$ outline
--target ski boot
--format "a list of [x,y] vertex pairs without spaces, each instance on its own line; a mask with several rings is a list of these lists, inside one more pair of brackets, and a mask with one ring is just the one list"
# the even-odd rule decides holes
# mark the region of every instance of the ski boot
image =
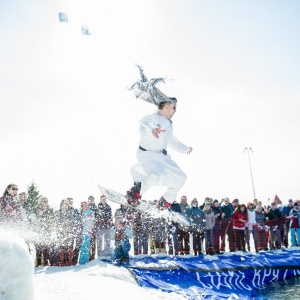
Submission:
[[140,193],[141,187],[141,183],[139,182],[134,182],[134,186],[128,191],[127,192],[126,196],[128,203],[134,206],[138,206],[140,203],[140,201],[139,201],[141,197]]

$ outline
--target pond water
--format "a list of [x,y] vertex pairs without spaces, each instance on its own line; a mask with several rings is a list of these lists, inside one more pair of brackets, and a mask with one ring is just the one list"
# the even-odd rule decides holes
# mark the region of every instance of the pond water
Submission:
[[300,300],[300,277],[295,277],[288,280],[286,280],[274,283],[262,290],[256,295],[254,299],[265,300],[271,299],[274,300],[286,300],[284,299]]

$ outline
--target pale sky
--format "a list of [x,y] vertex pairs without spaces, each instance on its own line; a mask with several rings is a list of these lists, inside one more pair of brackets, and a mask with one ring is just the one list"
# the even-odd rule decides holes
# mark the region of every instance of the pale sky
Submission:
[[[124,193],[133,184],[129,169],[136,161],[135,153],[139,142],[138,122],[144,115],[155,111],[155,106],[135,98],[132,92],[126,90],[140,77],[135,63],[142,65],[148,78],[166,76],[172,80],[158,86],[163,92],[178,99],[177,112],[174,117],[174,134],[185,144],[194,148],[192,155],[184,155],[170,151],[172,157],[187,174],[188,178],[178,197],[185,193],[190,201],[195,196],[201,203],[205,197],[239,199],[245,204],[254,197],[247,154],[243,152],[244,147],[252,147],[253,151],[250,155],[256,197],[265,203],[277,194],[284,203],[290,198],[300,200],[299,175],[300,164],[299,159],[300,64],[299,57],[300,1],[256,0],[252,1],[196,0],[123,0],[116,1],[78,0],[45,0],[41,1],[1,0],[0,5],[0,86],[1,99],[0,122],[1,171],[0,193],[12,182],[18,184],[21,192],[34,180],[43,196],[47,196],[55,208],[63,198],[73,197],[77,206],[91,194],[99,201],[98,183]],[[146,200],[161,197],[163,188],[156,188],[143,195]],[[64,12],[68,15],[69,23],[59,23],[58,12]],[[89,26],[91,36],[81,35],[81,24]]]

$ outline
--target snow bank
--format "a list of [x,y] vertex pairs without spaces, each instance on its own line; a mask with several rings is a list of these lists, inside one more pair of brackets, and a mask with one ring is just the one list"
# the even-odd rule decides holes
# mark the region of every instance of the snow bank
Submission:
[[28,247],[24,240],[17,236],[11,233],[0,232],[0,300],[34,300],[34,288],[33,284],[34,266],[32,259],[29,253]]

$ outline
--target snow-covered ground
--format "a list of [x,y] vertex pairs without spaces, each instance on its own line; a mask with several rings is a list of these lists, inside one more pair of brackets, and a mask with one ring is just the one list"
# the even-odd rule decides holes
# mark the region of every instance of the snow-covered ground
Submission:
[[16,235],[0,232],[0,299],[7,300],[66,300],[105,299],[170,299],[174,300],[185,299],[184,297],[176,293],[168,293],[153,289],[142,288],[137,283],[129,271],[125,268],[114,266],[108,263],[102,262],[97,259],[86,264],[68,267],[40,267],[34,268],[33,259],[29,254],[28,247],[24,241]]
[[114,266],[108,263],[102,262],[98,260],[94,260],[85,265],[80,265],[69,267],[41,267],[35,268],[34,280],[35,300],[68,300],[101,299],[152,299],[170,299],[174,300],[178,299],[187,299],[175,293],[168,293],[153,289],[149,289],[141,287],[137,284],[134,278],[127,269]]
[[33,274],[34,267],[33,260],[28,251],[28,247],[24,241],[16,235],[4,233],[0,232],[0,299],[11,300],[34,300],[34,287],[33,282],[34,272]]
[[[116,266],[96,259],[84,265],[79,265],[67,267],[34,267],[34,262],[35,252],[31,250],[31,256],[29,253],[28,246],[22,238],[8,230],[4,232],[0,230],[0,300],[53,300],[118,299],[170,299],[174,300],[181,299],[187,299],[187,295],[186,291],[178,286],[175,292],[168,293],[160,290],[142,287],[139,286],[130,270],[124,267]],[[195,286],[195,292],[198,299],[207,299],[208,294]],[[233,291],[229,299],[250,299],[241,294]],[[216,256],[206,256],[202,259],[209,261],[216,261],[220,258]],[[247,253],[240,253],[241,260],[247,257]],[[281,296],[281,290],[275,287],[275,292]],[[297,251],[297,247],[291,247],[287,251]],[[233,255],[230,253],[225,253],[224,258]],[[269,299],[267,294],[267,297],[263,296],[258,299]],[[293,294],[291,286],[288,295]],[[255,256],[259,254],[253,253],[251,255]],[[167,259],[163,265],[167,264]],[[280,250],[277,254],[283,252]],[[217,296],[213,299],[219,299]]]

